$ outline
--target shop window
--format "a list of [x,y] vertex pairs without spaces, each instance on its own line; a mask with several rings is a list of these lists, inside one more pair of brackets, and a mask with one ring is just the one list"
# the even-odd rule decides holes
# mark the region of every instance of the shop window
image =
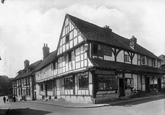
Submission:
[[88,89],[88,86],[89,82],[87,73],[81,73],[79,77],[79,89]]
[[98,75],[98,90],[102,91],[117,90],[118,84],[117,82],[117,78],[113,75]]
[[67,89],[72,89],[73,87],[73,78],[71,77],[69,78],[64,78],[64,88]]

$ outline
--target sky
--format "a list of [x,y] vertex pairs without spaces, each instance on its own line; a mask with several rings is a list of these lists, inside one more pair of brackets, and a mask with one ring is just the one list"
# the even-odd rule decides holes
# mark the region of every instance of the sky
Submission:
[[24,69],[24,60],[28,59],[30,62],[30,64],[43,58],[43,53],[42,48],[45,42],[49,47],[51,52],[56,50],[65,15],[67,13],[97,25],[103,27],[107,24],[112,30],[112,31],[124,37],[130,38],[134,35],[137,39],[138,44],[144,47],[158,56],[165,53],[165,1],[163,0],[5,0],[4,4],[0,3],[0,56],[3,60],[0,60],[0,75],[6,75],[11,78],[16,76],[18,71]]

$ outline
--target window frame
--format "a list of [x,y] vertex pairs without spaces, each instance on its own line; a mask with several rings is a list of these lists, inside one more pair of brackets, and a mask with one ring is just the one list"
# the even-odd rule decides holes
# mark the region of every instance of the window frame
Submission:
[[[80,73],[78,76],[78,86],[79,90],[88,90],[89,88],[89,76],[88,72],[83,72],[85,73]],[[82,78],[83,78],[83,79],[82,80]],[[84,84],[84,82],[85,82],[85,83]]]
[[65,90],[69,90],[73,89],[74,85],[74,82],[73,77],[66,77],[68,78],[64,78],[64,88]]

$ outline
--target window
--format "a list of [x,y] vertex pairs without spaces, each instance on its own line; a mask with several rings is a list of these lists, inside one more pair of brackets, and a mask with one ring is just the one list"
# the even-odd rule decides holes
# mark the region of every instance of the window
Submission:
[[75,54],[73,50],[71,54],[71,59],[74,60],[75,60]]
[[117,81],[117,77],[116,79],[115,75],[98,75],[98,90],[102,91],[117,90],[118,85]]
[[125,54],[124,57],[125,62],[130,62],[130,58],[129,55]]
[[69,52],[68,55],[68,62],[71,62],[72,58],[71,60],[71,52]]
[[97,44],[93,44],[93,51],[92,49],[93,53],[93,54],[97,54],[98,49],[98,45]]
[[79,89],[88,89],[88,73],[87,72],[85,73],[81,73],[79,77]]
[[72,89],[73,87],[73,78],[71,77],[69,78],[64,78],[64,88],[67,89]]
[[145,56],[141,57],[142,66],[143,65],[147,64],[146,63],[146,57]]
[[156,66],[156,59],[153,59],[153,66]]
[[69,41],[69,35],[70,34],[66,35],[66,43],[70,42]]

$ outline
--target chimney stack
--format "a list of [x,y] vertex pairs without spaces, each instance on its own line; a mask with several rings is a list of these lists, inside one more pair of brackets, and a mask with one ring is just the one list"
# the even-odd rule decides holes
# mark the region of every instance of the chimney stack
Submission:
[[24,68],[28,68],[29,66],[29,60],[25,60],[24,63]]
[[131,39],[130,38],[130,43],[129,44],[131,48],[135,49],[136,47],[137,41],[137,37],[136,39],[133,35]]
[[48,45],[44,43],[43,50],[43,59],[45,59],[49,54],[49,49]]

